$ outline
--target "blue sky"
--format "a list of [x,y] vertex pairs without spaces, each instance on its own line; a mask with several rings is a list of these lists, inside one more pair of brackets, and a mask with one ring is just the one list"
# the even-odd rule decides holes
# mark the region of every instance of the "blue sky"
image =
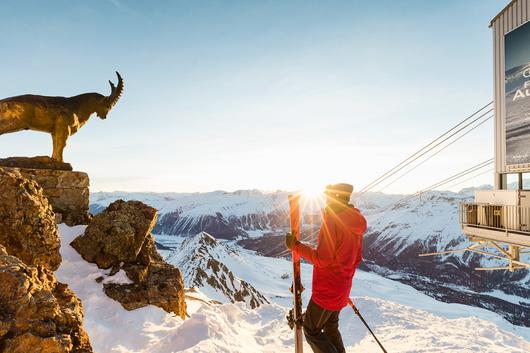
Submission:
[[[359,188],[492,99],[492,36],[487,24],[508,2],[495,0],[443,1],[85,1],[70,0],[36,1],[0,1],[0,32],[2,36],[0,98],[27,93],[68,96],[92,91],[109,94],[108,79],[115,80],[114,71],[119,70],[126,83],[123,97],[104,122],[95,116],[70,140],[63,157],[77,169],[90,173],[92,190],[167,191],[201,191],[255,188],[267,190],[292,189],[347,180]],[[390,192],[413,192],[493,156],[493,131],[491,122],[385,191]],[[0,157],[51,154],[51,138],[46,134],[28,131],[0,136]],[[492,182],[491,174],[467,184]]]

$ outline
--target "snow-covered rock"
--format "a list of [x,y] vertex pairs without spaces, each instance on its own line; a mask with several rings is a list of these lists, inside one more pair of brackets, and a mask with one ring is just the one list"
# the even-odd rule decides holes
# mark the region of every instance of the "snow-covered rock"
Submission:
[[133,283],[120,283],[110,282],[104,284],[105,293],[122,304],[127,310],[133,310],[150,304],[158,306],[169,312],[185,317],[186,311],[184,296],[184,286],[181,273],[179,269],[165,262],[156,249],[155,241],[151,233],[157,218],[157,210],[138,201],[129,201],[117,200],[109,205],[104,211],[94,216],[83,234],[74,239],[70,244],[87,261],[95,264],[102,269],[110,269],[113,274],[123,270]]

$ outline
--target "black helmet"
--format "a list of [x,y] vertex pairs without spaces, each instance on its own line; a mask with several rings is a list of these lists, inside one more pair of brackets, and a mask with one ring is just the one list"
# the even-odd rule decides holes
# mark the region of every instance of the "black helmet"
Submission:
[[325,194],[336,199],[343,200],[347,202],[348,202],[353,191],[353,187],[351,184],[343,183],[339,183],[337,184],[331,185],[327,185],[326,187]]

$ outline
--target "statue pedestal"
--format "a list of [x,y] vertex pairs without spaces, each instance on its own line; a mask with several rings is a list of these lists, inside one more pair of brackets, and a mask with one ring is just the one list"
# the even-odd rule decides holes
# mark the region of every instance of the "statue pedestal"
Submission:
[[33,179],[43,188],[43,193],[47,198],[56,216],[56,223],[65,223],[70,226],[84,224],[88,224],[90,219],[89,210],[89,178],[87,174],[83,172],[72,171],[70,164],[57,162],[48,157],[35,157],[31,158],[23,157],[13,157],[5,159],[0,159],[0,167],[7,168],[16,168],[25,177]]

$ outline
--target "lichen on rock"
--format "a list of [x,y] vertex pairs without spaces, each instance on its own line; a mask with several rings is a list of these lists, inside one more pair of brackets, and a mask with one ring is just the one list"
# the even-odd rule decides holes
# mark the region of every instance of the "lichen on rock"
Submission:
[[16,257],[8,255],[6,249],[0,245],[0,296],[0,352],[21,353],[33,352],[48,353],[70,352],[75,353],[91,353],[92,349],[87,335],[82,325],[83,317],[83,310],[80,301],[67,285],[57,282],[52,272],[44,267],[27,265]]
[[146,236],[151,230],[156,222],[157,214],[157,210],[138,201],[127,201],[119,200],[109,205],[105,211],[94,217],[88,226],[84,235],[76,238],[71,244],[82,256],[88,262],[96,263],[98,267],[104,269],[112,267],[121,262],[131,262],[136,260],[145,241]]
[[8,170],[0,167],[0,244],[4,245],[8,254],[15,256],[28,265],[41,265],[51,270],[56,270],[61,263],[60,246],[60,237],[55,222],[55,216],[46,198],[43,194],[42,189],[36,182],[24,177],[15,169]]

